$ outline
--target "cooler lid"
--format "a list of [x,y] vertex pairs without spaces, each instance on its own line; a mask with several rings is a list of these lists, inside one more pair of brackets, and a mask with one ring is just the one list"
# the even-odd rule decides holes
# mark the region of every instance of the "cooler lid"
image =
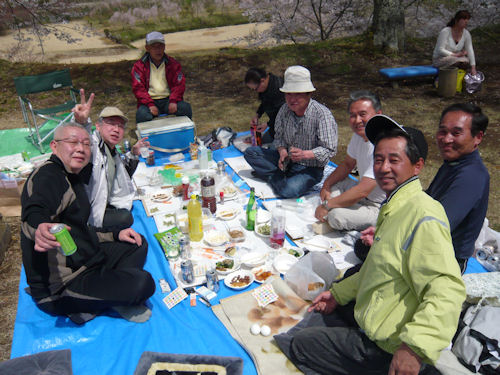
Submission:
[[168,132],[171,132],[187,128],[194,128],[194,122],[186,116],[179,116],[177,117],[165,117],[153,120],[148,122],[138,123],[137,128],[142,138],[143,137],[152,134]]

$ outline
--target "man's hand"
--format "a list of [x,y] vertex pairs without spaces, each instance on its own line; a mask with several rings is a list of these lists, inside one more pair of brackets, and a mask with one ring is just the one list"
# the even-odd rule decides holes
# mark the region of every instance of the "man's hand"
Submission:
[[285,159],[288,155],[286,148],[279,148],[278,150],[280,157],[279,161],[278,162],[278,166],[280,170],[283,170],[284,168],[283,163]]
[[136,232],[132,228],[128,228],[119,232],[119,236],[118,237],[120,241],[127,242],[141,246],[142,244],[142,239],[141,235]]
[[[45,252],[52,249],[59,247],[60,243],[57,241],[55,236],[49,231],[52,226],[57,223],[41,223],[36,230],[35,235],[35,243],[34,250],[40,252]],[[72,229],[68,226],[65,227],[69,230]]]
[[261,133],[262,133],[267,129],[268,125],[267,123],[262,123],[257,125],[256,130],[257,131]]
[[420,357],[415,354],[405,343],[402,343],[393,356],[390,366],[389,370],[388,375],[416,375],[419,373],[421,365],[421,361]]
[[368,246],[372,246],[373,244],[374,235],[375,231],[376,228],[373,226],[371,226],[365,229],[366,230],[361,231],[361,236],[360,238],[364,244]]
[[321,222],[326,222],[326,218],[328,214],[328,210],[322,205],[320,205],[316,208],[315,215],[316,219]]
[[177,113],[177,103],[169,103],[169,105],[168,110],[169,114],[173,114]]
[[154,116],[158,116],[159,112],[159,111],[157,107],[153,105],[154,106],[150,106],[149,109],[152,115]]
[[294,147],[290,147],[290,154],[292,161],[297,162],[305,158],[304,155],[304,151],[301,149]]
[[145,147],[149,147],[151,142],[147,141],[148,137],[145,137],[139,140],[133,145],[131,150],[134,155],[139,155],[140,153],[140,148]]
[[250,125],[251,127],[255,127],[259,125],[259,119],[258,115],[255,115],[251,120]]
[[95,96],[93,92],[89,97],[88,101],[86,101],[85,96],[85,92],[83,88],[80,91],[80,104],[77,104],[72,110],[76,122],[82,125],[86,125],[89,117],[92,105]]
[[335,299],[330,291],[324,291],[317,296],[313,301],[311,305],[308,309],[309,313],[314,310],[323,314],[329,314],[333,312],[338,305],[337,301]]
[[331,198],[331,196],[330,187],[325,187],[325,185],[324,185],[320,192],[320,197],[321,201],[323,201]]

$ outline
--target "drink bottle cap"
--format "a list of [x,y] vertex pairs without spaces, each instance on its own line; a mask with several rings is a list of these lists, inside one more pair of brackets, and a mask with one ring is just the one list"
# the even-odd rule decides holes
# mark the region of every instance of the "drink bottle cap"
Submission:
[[182,184],[189,184],[189,177],[185,176],[182,178]]

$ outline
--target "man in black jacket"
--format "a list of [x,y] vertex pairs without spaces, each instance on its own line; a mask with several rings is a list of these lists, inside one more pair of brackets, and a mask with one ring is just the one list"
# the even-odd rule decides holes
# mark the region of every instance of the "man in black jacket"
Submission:
[[[100,312],[111,307],[126,319],[145,322],[152,312],[143,304],[154,292],[155,285],[151,275],[142,269],[147,255],[147,241],[130,227],[113,233],[99,233],[87,224],[90,213],[90,206],[83,182],[82,169],[89,163],[91,152],[91,140],[85,128],[75,123],[68,123],[58,128],[50,145],[53,154],[49,160],[34,170],[25,184],[21,199],[22,207],[21,245],[24,265],[30,293],[42,310],[50,314],[67,315],[75,322],[81,324],[93,318]],[[68,229],[78,248],[74,254],[66,256],[58,250],[59,244],[49,230],[57,223],[63,223]]]

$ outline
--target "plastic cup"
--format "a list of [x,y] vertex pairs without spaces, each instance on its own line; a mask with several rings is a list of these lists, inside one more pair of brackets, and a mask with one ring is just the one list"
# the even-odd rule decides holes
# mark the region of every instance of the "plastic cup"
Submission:
[[149,155],[149,148],[147,147],[140,147],[140,153],[141,157],[146,159]]

